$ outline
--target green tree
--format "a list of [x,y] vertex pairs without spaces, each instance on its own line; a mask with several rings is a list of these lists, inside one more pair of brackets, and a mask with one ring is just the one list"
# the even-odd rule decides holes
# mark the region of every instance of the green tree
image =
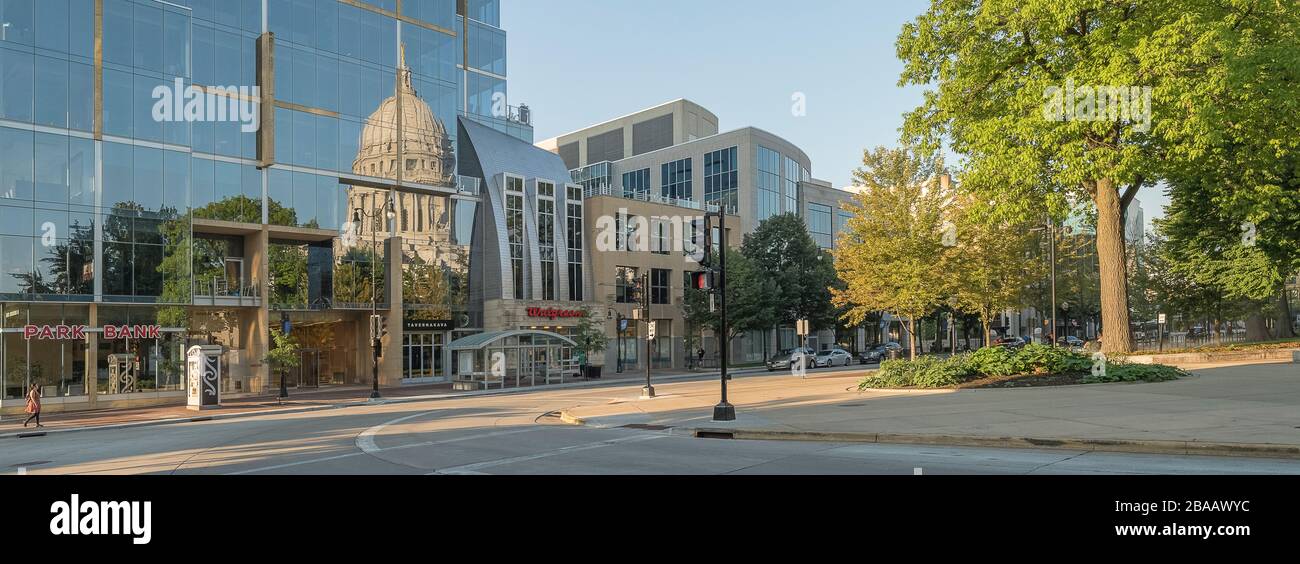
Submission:
[[950,263],[951,292],[957,309],[977,316],[981,325],[984,342],[990,343],[990,326],[993,318],[1004,311],[1022,305],[1026,297],[1026,289],[1042,278],[1043,265],[1036,255],[1037,241],[1031,224],[986,219],[981,213],[980,203],[972,198],[963,198],[952,222],[955,228],[953,240],[955,246]]
[[[1294,79],[1276,67],[1294,67],[1297,11],[1292,2],[1193,0],[1100,1],[1096,0],[932,0],[930,9],[903,28],[897,47],[905,66],[899,84],[933,86],[922,106],[907,116],[903,136],[936,151],[946,139],[953,150],[969,159],[967,173],[976,185],[995,189],[1002,214],[1024,217],[1033,206],[1045,204],[1058,213],[1072,202],[1090,201],[1097,210],[1097,243],[1106,352],[1124,352],[1132,349],[1122,215],[1139,188],[1167,175],[1172,162],[1201,155],[1227,129],[1236,137],[1262,136],[1261,147],[1282,137],[1262,116],[1278,111],[1274,101],[1295,99]],[[1238,103],[1260,110],[1254,119],[1244,119],[1228,109]],[[1097,105],[1098,100],[1114,100],[1120,93],[1136,94],[1135,103]]]
[[[809,319],[814,330],[835,328],[837,319],[835,307],[831,304],[831,289],[838,281],[832,257],[817,246],[809,233],[803,220],[792,212],[771,217],[761,222],[755,231],[745,236],[741,249],[747,265],[752,265],[751,282],[760,284],[761,299],[746,300],[755,307],[747,314],[751,327],[765,331],[780,325],[793,325],[798,319]],[[765,359],[767,351],[765,337],[764,342]]]
[[889,311],[907,320],[909,345],[913,359],[916,353],[916,322],[936,309],[947,295],[945,266],[953,252],[943,245],[944,229],[952,194],[937,178],[943,171],[942,160],[917,154],[907,148],[893,149],[879,147],[872,151],[864,151],[863,167],[854,172],[855,184],[862,188],[848,207],[853,214],[834,254],[834,266],[845,287],[832,290],[835,306],[848,308],[845,317],[850,324],[860,324],[874,311]]
[[608,341],[603,320],[598,317],[594,308],[588,307],[583,309],[583,314],[574,330],[572,338],[576,345],[576,351],[589,360],[594,356],[604,352],[608,345]]
[[301,362],[300,349],[296,337],[285,335],[279,328],[272,328],[271,335],[274,345],[268,351],[262,362],[278,368],[282,382],[288,369],[299,366]]

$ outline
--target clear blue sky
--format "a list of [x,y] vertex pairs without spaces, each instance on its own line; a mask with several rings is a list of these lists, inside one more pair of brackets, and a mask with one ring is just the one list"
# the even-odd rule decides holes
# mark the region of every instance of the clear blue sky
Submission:
[[[926,10],[927,0],[675,0],[502,0],[502,26],[508,34],[510,104],[526,103],[533,109],[537,141],[679,98],[691,99],[717,114],[723,131],[752,125],[782,136],[810,153],[814,176],[840,187],[850,185],[852,171],[861,164],[862,150],[879,145],[896,146],[903,114],[919,104],[922,89],[897,87],[901,67],[893,45],[903,24]],[[1161,194],[1150,189],[1139,196],[1149,220],[1159,214]],[[791,96],[798,92],[807,96],[807,116],[793,117]]]

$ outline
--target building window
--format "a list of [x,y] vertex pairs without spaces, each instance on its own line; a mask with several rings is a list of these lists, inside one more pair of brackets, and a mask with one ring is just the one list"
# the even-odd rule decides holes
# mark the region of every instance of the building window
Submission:
[[633,267],[618,266],[616,270],[616,303],[639,303],[638,295],[639,285],[639,272],[637,268]]
[[661,168],[661,197],[679,200],[693,201],[692,178],[692,159],[688,158],[681,160],[663,164]]
[[648,168],[623,174],[623,197],[631,199],[637,199],[644,200],[648,196],[650,189],[650,169]]
[[671,234],[672,223],[666,219],[656,218],[651,218],[651,225],[650,227],[652,236],[651,245],[651,252],[655,254],[668,255],[672,249]]
[[818,246],[824,249],[833,249],[832,221],[832,212],[830,206],[813,203],[808,204],[808,214],[806,222],[810,233]]
[[777,152],[762,146],[757,146],[757,181],[758,219],[761,221],[781,213],[781,162],[782,156]]
[[570,186],[566,188],[567,228],[569,301],[584,301],[583,270],[583,251],[584,245],[582,188],[578,186]]
[[841,234],[848,232],[849,228],[849,221],[852,217],[852,213],[842,209],[836,210],[834,229],[834,233],[837,238]]
[[664,305],[671,304],[670,282],[671,270],[665,269],[651,269],[651,303]]
[[798,213],[798,184],[809,180],[809,174],[807,170],[801,166],[793,159],[786,157],[784,160],[785,168],[784,184],[785,208],[786,213]]
[[539,182],[538,187],[538,234],[542,277],[542,291],[544,300],[552,301],[556,299],[555,265],[556,261],[555,234],[555,213],[554,184]]
[[523,202],[523,179],[515,177],[506,177],[506,224],[509,242],[514,299],[525,299],[524,266],[524,225]]
[[724,207],[730,215],[737,213],[738,203],[737,195],[738,173],[737,147],[732,147],[706,154],[704,162],[705,203]]
[[615,216],[616,237],[615,242],[617,251],[640,251],[644,250],[642,235],[639,231],[640,226],[643,222],[636,216],[628,214],[619,214]]

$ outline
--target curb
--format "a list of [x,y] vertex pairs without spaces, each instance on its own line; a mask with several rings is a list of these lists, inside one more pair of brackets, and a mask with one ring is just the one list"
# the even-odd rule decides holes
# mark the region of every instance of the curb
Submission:
[[[327,405],[258,410],[236,413],[201,415],[124,423],[40,430],[34,429],[0,434],[0,439],[32,438],[52,435],[92,431],[125,429],[256,417],[271,415],[283,415],[373,405],[397,404],[450,399],[520,394],[559,389],[579,389],[633,385],[639,385],[636,379],[626,379],[567,383],[537,387],[471,391],[467,392],[401,397],[376,401],[365,400]],[[656,377],[655,382],[667,382],[683,380],[719,378],[721,373],[681,374]],[[735,377],[765,374],[754,369],[747,369],[731,373]],[[577,423],[564,422],[578,425],[583,424],[581,419],[576,419]],[[560,419],[565,420],[563,412]]]
[[[687,435],[698,438],[746,440],[767,440],[955,446],[997,448],[1076,450],[1092,452],[1141,453],[1149,454],[1223,456],[1300,459],[1300,446],[1250,443],[1223,443],[1196,441],[1173,441],[1118,439],[1037,438],[1031,437],[983,437],[979,436],[805,431],[788,431],[711,427],[685,427],[672,429],[671,433]],[[587,421],[565,410],[560,412],[560,420],[569,425],[588,425]]]
[[692,435],[743,440],[774,440],[906,444],[1037,449],[1079,450],[1093,452],[1108,452],[1215,456],[1239,456],[1300,459],[1300,446],[1247,443],[1223,443],[1192,441],[1010,437],[984,437],[974,436],[801,431],[783,431],[711,428],[700,427],[686,430]]

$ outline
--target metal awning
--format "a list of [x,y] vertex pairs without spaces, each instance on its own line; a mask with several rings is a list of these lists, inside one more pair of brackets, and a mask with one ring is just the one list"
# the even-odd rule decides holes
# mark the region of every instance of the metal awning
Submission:
[[503,331],[488,332],[472,335],[457,340],[448,345],[451,351],[481,350],[493,344],[512,337],[521,336],[532,336],[549,338],[559,341],[553,344],[559,345],[576,346],[576,343],[567,337],[556,333],[534,330],[507,330]]

